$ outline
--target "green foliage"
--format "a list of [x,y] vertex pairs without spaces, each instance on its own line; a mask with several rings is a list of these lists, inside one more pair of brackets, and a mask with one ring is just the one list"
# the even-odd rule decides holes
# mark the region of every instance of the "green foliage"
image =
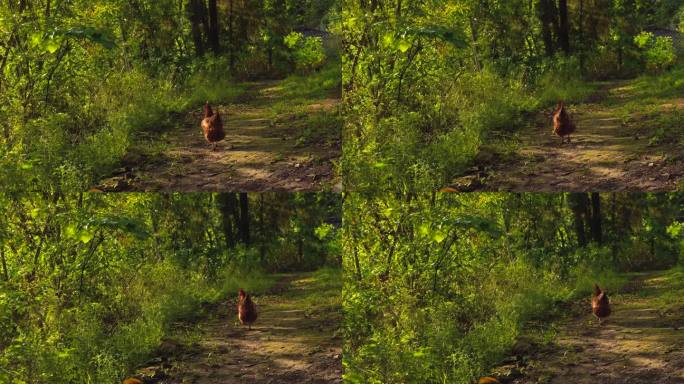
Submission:
[[217,203],[218,196],[205,194],[163,195],[159,194],[65,195],[56,192],[39,195],[0,195],[0,206],[5,214],[0,220],[0,364],[1,382],[68,383],[78,382],[114,383],[150,358],[170,332],[173,324],[201,319],[213,305],[235,296],[239,287],[258,294],[268,290],[279,277],[266,273],[296,270],[314,270],[322,267],[320,290],[328,295],[341,283],[334,272],[340,261],[337,228],[324,222],[325,218],[339,216],[339,200],[334,195],[248,195],[248,204],[255,209],[250,217],[256,230],[252,234],[252,244],[230,244],[229,237],[234,235],[223,226],[232,226],[233,211]]
[[652,33],[646,32],[642,32],[634,38],[635,43],[644,53],[646,64],[649,71],[656,72],[660,72],[671,67],[676,62],[676,54],[674,48],[672,37],[665,37],[661,36],[655,37]]
[[308,100],[317,99],[333,96],[337,96],[341,91],[341,67],[339,62],[331,62],[318,71],[309,75],[304,76],[299,74],[294,74],[287,77],[282,83],[282,90],[284,98],[288,99],[288,104],[299,103],[304,103]]
[[301,33],[293,32],[284,38],[285,45],[292,51],[294,58],[296,69],[301,73],[309,73],[314,70],[318,69],[324,64],[326,57],[324,48],[322,38],[318,37],[306,37]]
[[559,58],[555,60],[549,69],[542,75],[538,86],[540,90],[537,99],[540,107],[550,105],[554,105],[560,100],[568,103],[581,102],[591,95],[595,90],[595,86],[588,82],[582,79],[578,61],[576,58],[568,59]]
[[[547,11],[520,0],[496,1],[488,8],[475,1],[459,1],[427,2],[406,6],[395,0],[384,0],[377,3],[350,3],[343,9],[344,39],[347,44],[343,57],[343,74],[346,103],[344,113],[347,122],[342,166],[346,183],[355,190],[376,192],[380,189],[411,191],[438,190],[474,166],[483,145],[495,139],[503,142],[502,147],[514,146],[515,130],[530,123],[529,115],[558,102],[578,103],[587,99],[596,88],[586,80],[638,75],[644,68],[633,36],[647,27],[669,25],[673,14],[681,8],[675,2],[588,4],[569,6],[568,47],[560,46],[559,12],[557,4]],[[650,52],[652,65],[663,68],[670,62],[665,39],[655,39]]]
[[[646,241],[655,245],[652,250],[639,249],[640,254],[648,254],[650,266],[672,267],[682,246],[676,237],[677,210],[682,200],[681,194],[657,195],[609,194],[599,195],[604,226],[602,245],[595,241],[581,247],[580,240],[588,235],[578,230],[577,220],[584,220],[574,203],[573,195],[506,194],[406,194],[350,195],[346,199],[343,244],[345,251],[343,301],[345,313],[345,381],[353,383],[470,383],[486,374],[509,354],[525,329],[533,322],[548,323],[558,316],[561,303],[579,300],[586,302],[595,283],[613,293],[623,286],[629,278],[618,272],[638,270],[642,266],[632,253],[636,245]],[[548,341],[552,334],[542,335]]]
[[236,83],[232,77],[225,72],[229,65],[227,58],[208,57],[196,63],[196,67],[194,72],[189,78],[185,87],[188,91],[189,95],[183,98],[184,102],[182,109],[186,110],[196,108],[208,101],[213,104],[226,103],[224,104],[235,102],[246,91],[247,85]]
[[[0,151],[3,155],[0,179],[15,190],[31,189],[38,185],[49,185],[59,189],[78,191],[87,190],[118,167],[132,146],[139,145],[143,138],[158,138],[178,125],[182,115],[198,109],[208,100],[214,103],[233,103],[244,91],[246,86],[237,80],[254,76],[279,77],[292,73],[288,49],[282,40],[294,27],[324,28],[335,21],[327,17],[339,12],[339,4],[333,0],[311,4],[307,1],[291,3],[274,2],[234,4],[233,27],[229,33],[227,23],[220,23],[218,47],[208,47],[208,29],[192,27],[198,22],[189,3],[166,0],[134,3],[122,1],[88,1],[78,0],[56,6],[50,2],[39,6],[30,2],[0,4],[0,34],[5,42],[0,68]],[[320,42],[303,39],[296,52],[304,57],[303,65],[320,68],[326,59]],[[220,20],[228,19],[227,9],[219,6]]]

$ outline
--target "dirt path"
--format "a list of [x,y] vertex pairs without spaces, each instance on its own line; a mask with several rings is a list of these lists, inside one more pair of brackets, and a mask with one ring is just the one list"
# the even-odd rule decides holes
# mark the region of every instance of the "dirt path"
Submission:
[[[104,181],[99,189],[119,191],[231,191],[252,192],[275,191],[317,191],[331,188],[335,177],[332,161],[339,159],[341,148],[339,140],[303,144],[301,137],[305,116],[292,110],[284,113],[277,113],[271,108],[284,101],[280,81],[253,84],[236,104],[214,106],[221,112],[227,136],[214,153],[205,141],[199,124],[202,118],[201,106],[190,114],[179,117],[182,121],[177,130],[164,135],[165,147],[160,154],[130,154],[124,161],[124,167],[110,179]],[[331,94],[330,98],[317,100],[307,107],[309,113],[321,113],[332,110],[340,101]]]
[[158,364],[140,371],[151,376],[155,372],[164,379],[155,382],[162,384],[196,383],[201,384],[261,383],[268,384],[284,383],[313,384],[341,383],[342,367],[341,361],[342,343],[341,335],[337,331],[341,322],[341,309],[337,306],[310,306],[310,296],[319,289],[312,283],[311,274],[288,274],[267,294],[254,297],[259,311],[259,318],[250,330],[237,323],[236,302],[227,303],[229,310],[219,309],[215,317],[201,326],[202,331],[196,336],[197,340],[189,345],[172,343],[167,349],[170,357],[156,359]]
[[[578,128],[577,134],[573,135],[571,144],[560,145],[560,139],[552,134],[550,111],[538,115],[534,124],[519,133],[519,149],[512,155],[503,157],[485,153],[479,167],[477,179],[470,175],[455,181],[456,189],[464,189],[495,191],[537,191],[541,192],[574,191],[675,191],[684,178],[684,149],[680,142],[654,144],[650,139],[656,132],[656,119],[664,113],[684,114],[684,98],[660,99],[651,114],[635,113],[625,119],[624,108],[628,103],[639,103],[639,95],[628,82],[602,83],[596,94],[583,104],[570,106],[571,115]],[[643,101],[644,107],[650,107],[649,101]]]
[[669,384],[684,383],[684,297],[679,307],[666,311],[658,310],[654,300],[672,293],[663,282],[663,273],[641,274],[619,293],[609,294],[613,312],[606,322],[600,328],[589,311],[589,301],[582,303],[585,314],[558,325],[560,330],[555,342],[536,352],[525,364],[522,376],[507,382],[524,383],[625,384]]

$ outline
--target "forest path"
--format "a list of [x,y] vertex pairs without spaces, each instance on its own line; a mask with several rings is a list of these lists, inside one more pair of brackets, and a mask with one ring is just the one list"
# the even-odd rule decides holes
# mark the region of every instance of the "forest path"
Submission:
[[332,161],[339,158],[341,151],[340,142],[307,142],[301,137],[310,114],[330,112],[341,102],[336,95],[312,101],[302,110],[300,105],[292,105],[292,109],[283,108],[288,103],[281,81],[267,81],[250,84],[245,94],[240,97],[236,103],[211,105],[220,111],[223,120],[226,137],[218,146],[217,151],[212,151],[210,145],[205,141],[200,125],[203,115],[202,106],[190,113],[177,116],[181,122],[176,129],[163,135],[159,144],[154,142],[158,138],[153,138],[148,148],[163,147],[156,153],[130,153],[124,161],[124,167],[98,188],[107,191],[229,191],[252,192],[275,191],[316,191],[330,188],[334,182],[335,174]]
[[[175,345],[171,348],[173,356],[162,363],[165,379],[156,382],[162,384],[196,383],[201,384],[265,383],[286,383],[310,384],[341,383],[342,367],[342,336],[338,332],[341,322],[340,292],[332,292],[332,287],[320,287],[312,273],[279,274],[280,281],[265,294],[252,297],[258,308],[258,318],[249,331],[248,326],[241,326],[237,319],[237,297],[221,307],[207,323],[199,324],[201,331],[190,347]],[[160,367],[149,367],[140,372],[155,373]],[[321,305],[320,300],[328,304]]]
[[[456,189],[462,189],[463,182],[472,186],[468,189],[495,191],[536,191],[540,192],[597,191],[675,191],[684,176],[684,147],[680,139],[661,142],[652,139],[663,124],[670,125],[670,129],[682,129],[675,126],[684,122],[684,96],[646,97],[632,81],[601,82],[596,93],[583,103],[569,106],[570,115],[578,127],[570,144],[561,145],[559,138],[552,133],[552,114],[550,109],[536,115],[534,123],[518,132],[519,147],[512,155],[502,155],[486,153],[478,155],[485,161],[478,161],[479,173],[485,168],[484,177],[478,176],[473,186],[473,175],[455,180]],[[668,120],[660,120],[669,115]]]
[[[522,376],[502,383],[564,383],[587,384],[591,383],[618,384],[669,384],[684,383],[684,299],[672,297],[682,293],[672,287],[681,286],[684,272],[673,273],[669,272],[646,273],[639,274],[619,292],[608,294],[611,302],[612,314],[600,327],[591,313],[589,300],[583,301],[577,311],[584,314],[555,324],[558,328],[556,339],[551,344],[540,348],[527,360]],[[676,304],[663,306],[663,299]]]

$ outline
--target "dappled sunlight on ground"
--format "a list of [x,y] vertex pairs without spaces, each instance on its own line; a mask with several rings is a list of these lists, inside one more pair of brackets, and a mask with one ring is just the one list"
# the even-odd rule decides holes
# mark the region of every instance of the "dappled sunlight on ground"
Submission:
[[[660,118],[666,113],[676,116],[684,113],[684,98],[670,97],[652,100],[653,105],[643,105],[646,103],[633,84],[622,82],[610,82],[603,84],[591,103],[569,106],[570,113],[578,128],[570,144],[561,145],[560,139],[552,134],[552,124],[548,114],[539,113],[536,122],[518,134],[519,149],[512,154],[504,156],[488,156],[494,158],[486,164],[475,164],[479,167],[481,181],[472,190],[559,192],[578,191],[676,191],[684,179],[684,147],[678,142],[655,142],[652,138],[657,132],[655,119]],[[455,179],[454,186],[464,184],[460,179]]]
[[591,314],[589,302],[583,303],[584,314],[559,323],[558,337],[552,345],[541,347],[539,351],[530,350],[527,363],[513,383],[568,383],[581,384],[608,383],[661,384],[684,383],[684,297],[679,297],[680,305],[677,311],[664,313],[659,300],[670,292],[679,292],[680,284],[664,284],[673,276],[672,271],[638,275],[624,290],[609,295],[613,312],[600,328]]
[[325,114],[340,105],[340,99],[324,98],[307,101],[305,106],[293,105],[291,110],[284,109],[280,104],[288,101],[282,99],[283,88],[279,82],[254,83],[239,103],[214,106],[222,115],[226,139],[219,143],[217,151],[212,151],[210,145],[206,143],[199,125],[203,115],[199,108],[180,121],[177,129],[154,139],[164,140],[165,145],[155,154],[145,152],[146,148],[140,153],[129,153],[124,161],[126,172],[103,181],[98,188],[107,191],[229,191],[253,192],[274,191],[317,191],[330,189],[337,183],[333,163],[340,157],[341,145],[339,140],[311,143],[302,142],[302,127],[307,117],[304,112],[298,112],[295,107],[315,113]]
[[339,293],[335,305],[324,308],[309,308],[309,296],[317,293],[316,279],[310,274],[285,274],[269,294],[253,297],[259,312],[258,321],[250,328],[238,324],[234,301],[219,310],[217,317],[202,325],[203,332],[185,352],[182,347],[169,363],[173,368],[167,372],[168,378],[160,383],[166,384],[185,383],[221,384],[244,383],[298,383],[308,384],[341,383],[342,368],[341,364],[342,338],[338,332],[341,322],[341,311]]

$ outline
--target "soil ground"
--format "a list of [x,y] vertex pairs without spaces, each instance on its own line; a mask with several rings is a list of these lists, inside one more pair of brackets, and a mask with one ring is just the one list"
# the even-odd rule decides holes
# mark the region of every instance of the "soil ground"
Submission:
[[554,341],[544,346],[531,347],[523,338],[516,348],[520,350],[515,358],[517,367],[506,366],[499,368],[499,373],[506,370],[509,377],[503,376],[502,383],[522,383],[625,384],[669,384],[684,383],[684,297],[678,306],[662,311],[655,301],[659,298],[672,293],[664,278],[664,272],[640,274],[619,292],[612,294],[608,292],[613,313],[600,327],[591,313],[589,300],[576,304],[576,308],[569,308],[569,312],[584,314],[572,316],[555,324],[557,334]]
[[[274,105],[285,102],[280,81],[254,83],[236,103],[212,106],[222,114],[226,139],[220,143],[214,152],[204,138],[200,126],[202,118],[202,106],[187,114],[177,117],[181,122],[175,130],[150,140],[151,149],[160,144],[154,142],[161,139],[163,148],[160,153],[131,152],[124,160],[122,168],[96,188],[105,191],[176,191],[180,192],[223,191],[257,192],[272,191],[285,192],[330,190],[337,183],[333,163],[341,155],[341,142],[337,139],[306,142],[302,139],[302,125],[306,123],[306,113],[274,112]],[[306,108],[309,114],[332,112],[340,102],[336,95],[331,95],[327,98],[312,101]]]
[[341,307],[320,306],[312,307],[308,298],[318,290],[309,273],[283,274],[280,281],[267,294],[253,297],[258,309],[258,319],[250,328],[240,325],[237,319],[236,298],[215,311],[212,317],[204,323],[199,324],[201,331],[190,344],[167,341],[160,349],[160,357],[153,359],[154,363],[138,372],[143,374],[159,377],[156,383],[163,384],[195,383],[200,384],[262,383],[267,384],[283,383],[312,384],[342,383],[342,338],[338,330],[341,323]]
[[517,133],[517,150],[505,155],[483,151],[476,160],[477,166],[473,173],[455,180],[453,189],[462,190],[534,192],[605,191],[672,191],[681,186],[684,179],[684,146],[681,139],[658,143],[651,139],[657,131],[658,119],[667,114],[679,115],[679,123],[684,112],[684,98],[670,97],[655,100],[656,105],[649,105],[650,101],[643,101],[644,107],[652,108],[650,113],[633,113],[626,118],[624,110],[634,104],[639,105],[640,95],[629,81],[599,83],[597,92],[584,103],[569,106],[570,114],[578,129],[571,139],[571,143],[562,145],[559,138],[552,134],[552,110],[542,111],[532,118],[533,122]]

